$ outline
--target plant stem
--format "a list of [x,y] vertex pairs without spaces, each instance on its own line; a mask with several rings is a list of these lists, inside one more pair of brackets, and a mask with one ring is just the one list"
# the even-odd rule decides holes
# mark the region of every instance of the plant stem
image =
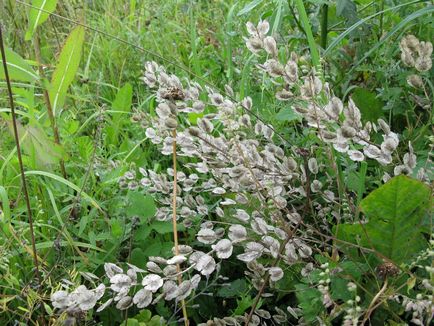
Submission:
[[384,0],[382,0],[380,9],[381,13],[379,19],[379,31],[378,40],[382,40],[381,39],[383,33],[383,29],[384,11],[384,4],[385,6]]
[[[40,288],[42,284],[38,258],[36,246],[32,213],[28,191],[23,163],[21,153],[15,110],[10,78],[9,76],[5,52],[3,37],[1,25],[0,26],[0,48],[4,71],[11,111],[13,128],[15,141],[16,146],[22,184],[24,197],[26,205],[30,230],[32,248],[33,254],[33,258],[35,270],[35,274]],[[45,324],[45,318],[42,318],[43,322],[41,323]]]
[[[53,112],[49,96],[47,89],[43,86],[43,92],[44,100],[46,105],[47,111],[50,121],[51,126],[53,131],[54,138],[54,142],[58,145],[60,145],[60,139],[58,130]],[[36,60],[38,67],[39,73],[42,80],[46,79],[46,77],[42,65],[41,55],[40,48],[40,41],[37,30],[34,37],[34,44]],[[60,166],[63,178],[67,180],[66,168],[65,170],[64,160],[60,158]]]
[[[177,134],[175,128],[172,133],[173,140],[172,145],[173,172],[174,176],[173,185],[172,211],[173,236],[174,238],[175,255],[179,255],[179,247],[177,227],[176,201],[177,195],[177,166],[176,143],[176,138]],[[181,300],[181,304],[184,320],[185,326],[188,326],[189,324],[187,312],[185,304],[185,300]],[[176,264],[178,276],[178,284],[182,284],[182,277],[180,265]]]
[[327,4],[323,4],[321,8],[321,47],[326,50],[327,44],[328,24],[328,6]]

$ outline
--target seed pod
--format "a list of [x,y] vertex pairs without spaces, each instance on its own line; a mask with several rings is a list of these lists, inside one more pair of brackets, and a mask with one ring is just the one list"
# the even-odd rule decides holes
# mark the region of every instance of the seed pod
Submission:
[[165,126],[170,129],[174,129],[176,128],[178,124],[176,119],[172,118],[167,118],[165,121]]

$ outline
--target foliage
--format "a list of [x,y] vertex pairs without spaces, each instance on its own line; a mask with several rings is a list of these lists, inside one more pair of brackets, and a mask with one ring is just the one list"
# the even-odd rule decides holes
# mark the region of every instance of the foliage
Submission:
[[[6,1],[0,14],[7,67],[11,83],[24,171],[18,160],[3,60],[0,72],[0,324],[167,325],[179,324],[202,325],[358,325],[432,324],[432,144],[433,101],[432,32],[434,6],[428,1],[300,0],[180,1],[33,1]],[[29,220],[20,172],[25,178],[33,220]]]

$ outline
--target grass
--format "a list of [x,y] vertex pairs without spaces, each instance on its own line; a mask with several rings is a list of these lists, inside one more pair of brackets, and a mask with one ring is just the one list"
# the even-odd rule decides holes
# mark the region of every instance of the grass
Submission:
[[[0,78],[0,275],[0,324],[30,320],[35,324],[42,313],[50,314],[48,295],[66,278],[78,282],[86,271],[102,276],[104,262],[128,261],[142,268],[150,256],[169,256],[173,242],[171,230],[152,223],[152,217],[145,217],[148,228],[135,225],[131,218],[138,205],[143,208],[148,202],[135,203],[134,190],[120,189],[119,181],[129,171],[136,171],[140,166],[160,174],[173,164],[170,157],[163,156],[144,134],[143,128],[133,121],[139,112],[148,112],[154,117],[157,104],[155,97],[142,81],[145,61],[154,60],[182,79],[194,80],[225,95],[225,84],[233,87],[237,100],[250,95],[255,104],[250,117],[270,123],[279,135],[278,146],[288,152],[295,148],[306,148],[323,160],[330,163],[315,134],[306,129],[291,107],[299,103],[277,101],[274,94],[275,84],[256,67],[260,60],[245,48],[246,23],[267,19],[279,44],[279,58],[287,62],[293,49],[300,55],[303,69],[314,67],[324,81],[329,81],[334,96],[350,98],[357,87],[379,100],[383,108],[375,114],[404,129],[401,144],[411,140],[419,156],[428,159],[429,132],[432,113],[415,103],[406,84],[408,72],[398,65],[398,40],[410,31],[426,41],[432,37],[433,6],[426,1],[408,1],[393,6],[383,1],[381,11],[370,5],[359,5],[355,22],[348,18],[348,10],[339,15],[336,4],[322,5],[311,1],[293,0],[140,1],[103,0],[99,1],[59,1],[53,13],[38,29],[34,40],[25,41],[31,2],[6,0],[0,14],[6,46],[24,58],[36,74],[39,65],[41,78],[32,83],[21,80],[11,80],[16,108],[15,115],[7,98],[7,81]],[[383,168],[363,162],[359,167],[337,154],[338,171],[329,170],[322,178],[323,183],[339,172],[339,195],[357,206],[380,182],[375,178]],[[70,73],[71,85],[65,89],[65,104],[54,108],[51,118],[44,92],[52,91],[48,86],[60,64],[58,59],[70,32],[80,25],[85,33],[81,57],[71,52],[71,58],[80,60],[77,71],[61,71],[60,82]],[[247,311],[253,305],[262,303],[247,283],[243,295],[222,296],[231,311]],[[222,308],[208,299],[200,303],[207,313],[188,312],[194,322],[212,316],[223,316]],[[121,324],[124,318],[113,309],[97,315],[101,324]],[[292,283],[281,297],[295,305],[300,303],[292,293],[296,289]],[[170,316],[172,311],[161,303],[151,310],[153,315]],[[194,233],[182,226],[180,233],[181,240],[196,243]],[[432,70],[422,74],[427,79],[425,94],[432,94]],[[23,130],[14,137],[10,116],[15,116]],[[375,106],[362,97],[358,105],[365,113]],[[34,286],[33,268],[42,270],[39,287]],[[244,279],[235,268],[226,272],[236,277],[231,281]],[[178,157],[178,166],[183,170],[188,158]],[[194,124],[199,115],[191,114],[186,122]],[[31,288],[28,298],[22,295],[22,290]],[[55,142],[55,124],[59,132],[59,141]],[[213,108],[208,104],[205,113],[214,113]],[[310,217],[316,225],[323,222]],[[29,195],[26,203],[25,184]],[[16,149],[18,143],[22,145],[22,151]],[[201,223],[195,220],[194,230]]]

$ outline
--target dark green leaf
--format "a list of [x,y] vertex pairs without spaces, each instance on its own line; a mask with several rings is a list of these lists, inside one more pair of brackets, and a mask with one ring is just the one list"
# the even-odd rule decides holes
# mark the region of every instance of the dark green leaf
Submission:
[[143,224],[147,220],[155,215],[156,209],[153,198],[151,196],[142,194],[138,192],[130,192],[128,195],[128,204],[126,212],[128,217],[138,216]]
[[[386,257],[399,264],[409,258],[427,246],[427,242],[422,235],[421,225],[423,217],[429,208],[430,198],[430,190],[428,186],[421,182],[402,175],[393,178],[387,183],[371,193],[361,202],[360,206],[362,211],[370,221],[364,225],[358,224],[344,224],[339,227],[339,231],[338,238],[352,243],[356,243],[375,250]],[[357,256],[357,249],[346,246],[341,246],[352,256]]]
[[383,104],[376,96],[376,94],[366,89],[360,87],[355,89],[352,95],[352,98],[357,106],[361,110],[363,120],[368,121],[375,122],[383,116]]

